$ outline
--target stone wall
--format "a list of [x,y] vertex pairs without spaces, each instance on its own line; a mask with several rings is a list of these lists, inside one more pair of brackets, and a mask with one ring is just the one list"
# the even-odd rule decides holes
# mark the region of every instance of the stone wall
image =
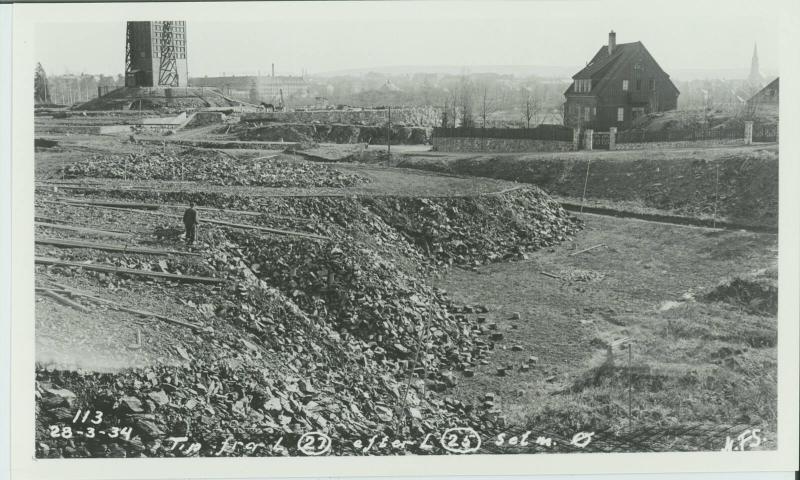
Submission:
[[[388,118],[387,110],[382,109],[378,110],[329,110],[309,111],[261,112],[242,115],[241,122],[309,123],[341,124],[375,126],[385,126]],[[438,126],[441,122],[441,114],[438,108],[431,107],[413,107],[409,108],[393,108],[391,112],[391,120],[393,125],[401,125],[427,127]]]
[[720,146],[725,146],[744,145],[745,141],[744,137],[740,139],[721,139],[689,141],[653,142],[622,143],[616,142],[613,150],[653,150],[683,148],[702,148]]
[[433,150],[448,152],[482,152],[505,153],[570,151],[574,149],[574,143],[570,141],[536,140],[532,139],[507,139],[464,137],[432,137]]
[[[377,145],[386,145],[386,126],[327,124],[309,124],[305,123],[297,124],[267,123],[265,125],[249,128],[239,125],[236,131],[237,138],[241,140],[282,141],[309,143],[315,142],[348,144],[363,143]],[[427,144],[432,129],[414,126],[405,126],[393,124],[390,132],[392,144]]]

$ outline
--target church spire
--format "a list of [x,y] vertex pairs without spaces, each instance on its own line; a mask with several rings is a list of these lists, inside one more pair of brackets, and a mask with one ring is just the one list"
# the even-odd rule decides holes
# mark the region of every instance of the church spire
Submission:
[[753,56],[752,56],[750,72],[748,79],[751,84],[758,86],[762,85],[763,79],[760,73],[759,64],[758,54],[757,49],[757,45],[758,44],[754,43]]

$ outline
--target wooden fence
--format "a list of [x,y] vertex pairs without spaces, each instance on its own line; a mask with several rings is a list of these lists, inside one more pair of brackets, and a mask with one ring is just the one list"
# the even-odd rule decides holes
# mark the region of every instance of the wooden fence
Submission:
[[558,125],[541,125],[534,128],[451,128],[437,127],[433,129],[433,137],[480,138],[507,139],[519,139],[565,141],[573,142],[573,128]]
[[693,141],[716,140],[730,140],[743,139],[744,135],[742,128],[738,127],[736,128],[714,129],[689,129],[658,131],[626,131],[618,132],[616,139],[616,143],[637,143],[660,142],[678,142]]
[[757,124],[753,126],[752,142],[778,142],[778,133],[779,127],[777,124],[771,125],[759,125]]

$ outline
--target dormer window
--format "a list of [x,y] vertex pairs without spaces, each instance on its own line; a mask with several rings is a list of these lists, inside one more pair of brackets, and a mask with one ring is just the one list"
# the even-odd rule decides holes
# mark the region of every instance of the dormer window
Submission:
[[587,93],[591,91],[591,79],[579,79],[575,81],[575,93]]

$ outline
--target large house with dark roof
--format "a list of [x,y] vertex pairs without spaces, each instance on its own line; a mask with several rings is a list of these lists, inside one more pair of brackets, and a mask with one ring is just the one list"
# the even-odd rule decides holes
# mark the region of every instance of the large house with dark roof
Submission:
[[574,81],[565,93],[566,101],[564,105],[564,125],[576,128],[592,128],[596,130],[607,131],[611,126],[623,130],[630,127],[634,120],[648,113],[671,110],[676,108],[679,91],[641,42],[617,44],[615,31],[609,33],[608,44],[600,48],[586,67],[572,77]]

